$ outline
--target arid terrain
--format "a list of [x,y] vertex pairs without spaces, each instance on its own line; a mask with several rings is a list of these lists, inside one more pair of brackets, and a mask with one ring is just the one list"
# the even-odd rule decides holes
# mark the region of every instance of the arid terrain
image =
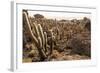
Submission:
[[86,17],[84,17],[81,19],[70,19],[72,20],[65,19],[57,20],[56,18],[54,19],[44,18],[46,17],[41,14],[36,14],[32,16],[30,16],[29,17],[27,9],[22,11],[23,19],[23,63],[34,62],[50,61],[54,61],[75,60],[84,60],[91,59],[91,19]]

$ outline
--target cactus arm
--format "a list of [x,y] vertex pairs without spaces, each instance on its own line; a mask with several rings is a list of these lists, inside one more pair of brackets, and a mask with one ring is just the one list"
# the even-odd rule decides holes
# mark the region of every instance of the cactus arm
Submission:
[[38,37],[38,44],[39,48],[42,48],[42,41],[40,37]]
[[38,37],[39,45],[41,47],[38,47],[38,50],[42,58],[46,58],[46,55],[42,48],[42,41],[40,37]]
[[44,46],[45,40],[43,30],[40,24],[38,24],[38,28],[40,35],[42,42],[42,47],[45,52]]
[[37,38],[38,37],[40,36],[38,28],[38,25],[35,23],[33,23],[33,29],[34,27],[33,31],[34,30]]
[[48,52],[47,45],[47,34],[48,33],[44,32],[45,44],[45,52]]
[[23,13],[24,18],[25,17],[27,24],[27,25],[32,37],[33,37],[34,42],[38,44],[38,40],[36,38],[33,34],[31,30],[31,28],[30,23],[29,23],[27,14],[24,12]]
[[52,54],[53,48],[53,34],[52,30],[50,30],[51,36],[51,41],[50,50],[50,54]]

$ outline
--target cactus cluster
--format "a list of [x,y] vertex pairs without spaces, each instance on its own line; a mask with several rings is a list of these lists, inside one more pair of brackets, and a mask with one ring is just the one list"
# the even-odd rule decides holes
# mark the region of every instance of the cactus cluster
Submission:
[[91,57],[91,28],[90,30],[91,23],[91,19],[86,17],[82,19],[65,19],[51,18],[43,16],[41,12],[41,14],[35,14],[32,11],[33,15],[32,17],[29,12],[29,15],[27,10],[23,10],[22,12],[23,20],[23,62],[33,62],[50,61],[56,61],[69,60],[73,60],[90,59]]
[[[26,26],[27,24],[28,29],[33,41],[37,47],[38,51],[39,51],[40,59],[43,60],[47,59],[48,55],[52,54],[53,45],[52,41],[50,46],[52,46],[50,48],[52,49],[48,50],[47,47],[47,33],[45,32],[43,32],[43,30],[40,24],[32,23],[32,28],[31,26],[28,19],[28,14],[27,16],[26,12],[23,12],[24,19],[26,22]],[[52,31],[50,31],[51,35],[51,42],[53,39],[53,35]]]

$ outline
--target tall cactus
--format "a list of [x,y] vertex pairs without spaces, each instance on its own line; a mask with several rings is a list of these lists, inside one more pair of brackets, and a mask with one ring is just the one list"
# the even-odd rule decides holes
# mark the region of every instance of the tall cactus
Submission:
[[[26,24],[28,28],[28,32],[29,31],[34,43],[35,43],[39,52],[40,58],[42,60],[46,59],[48,56],[47,42],[47,33],[45,32],[43,32],[43,30],[40,24],[37,24],[33,23],[32,25],[32,29],[28,19],[28,14],[27,16],[26,12],[23,12],[23,18],[26,23],[24,24]],[[51,49],[50,51],[52,51]],[[51,44],[51,46],[52,46],[52,45]]]
[[50,30],[51,38],[50,49],[50,54],[52,54],[53,50],[54,42],[54,38],[56,37],[54,37],[52,29]]
[[28,17],[26,12],[23,12],[23,18],[26,23],[25,23],[28,27],[28,29],[30,33],[31,36],[36,44],[38,44],[38,42],[37,38],[33,35],[30,24],[28,20]]
[[45,45],[45,41],[44,38],[45,40],[44,35],[42,28],[40,24],[38,24],[38,28],[39,32],[42,42],[42,47],[45,52],[44,43]]

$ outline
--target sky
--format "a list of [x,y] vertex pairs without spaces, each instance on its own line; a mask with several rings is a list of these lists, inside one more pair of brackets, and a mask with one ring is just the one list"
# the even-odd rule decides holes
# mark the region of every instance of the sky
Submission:
[[56,18],[58,20],[65,19],[65,20],[78,19],[83,19],[83,17],[86,17],[91,18],[91,14],[80,13],[76,13],[62,12],[51,12],[37,11],[28,11],[29,15],[30,16],[34,16],[34,14],[40,14],[44,16],[45,18],[50,19],[55,19]]

